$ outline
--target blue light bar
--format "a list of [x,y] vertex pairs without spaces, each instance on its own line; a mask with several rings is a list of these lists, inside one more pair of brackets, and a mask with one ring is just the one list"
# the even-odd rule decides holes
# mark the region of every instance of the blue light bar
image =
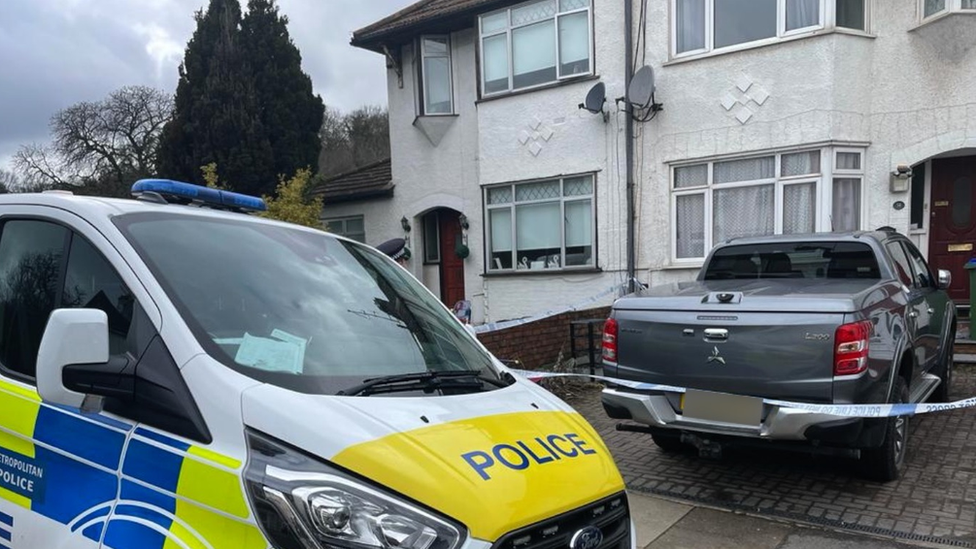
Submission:
[[148,192],[156,193],[164,197],[168,196],[185,200],[194,201],[213,206],[250,211],[267,211],[267,205],[264,200],[260,198],[177,181],[162,179],[144,179],[136,182],[131,189],[132,194],[136,196]]

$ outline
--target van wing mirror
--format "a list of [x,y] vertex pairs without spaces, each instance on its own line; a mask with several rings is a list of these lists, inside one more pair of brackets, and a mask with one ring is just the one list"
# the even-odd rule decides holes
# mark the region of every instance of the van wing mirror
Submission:
[[127,370],[128,360],[124,358],[111,359],[109,349],[109,327],[106,312],[96,309],[58,309],[51,314],[40,344],[37,360],[37,389],[44,402],[72,407],[81,407],[87,395],[108,396],[125,398],[133,393],[133,376]]
[[938,287],[941,289],[947,289],[950,287],[952,279],[951,272],[947,270],[941,269],[938,272]]

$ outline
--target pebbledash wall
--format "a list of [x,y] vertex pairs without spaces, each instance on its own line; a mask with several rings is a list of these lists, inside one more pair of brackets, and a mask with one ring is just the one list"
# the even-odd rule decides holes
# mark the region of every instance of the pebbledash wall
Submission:
[[[772,152],[827,147],[863,149],[862,230],[888,225],[912,236],[925,254],[928,246],[927,228],[918,231],[910,227],[910,194],[890,192],[890,175],[897,164],[915,165],[937,155],[976,148],[976,15],[959,13],[920,25],[914,1],[900,0],[896,2],[871,2],[869,33],[828,29],[815,35],[744,50],[688,60],[669,59],[669,2],[650,2],[647,62],[657,70],[658,98],[666,107],[657,119],[643,126],[643,177],[639,179],[640,236],[639,253],[642,276],[654,284],[691,279],[701,262],[676,262],[671,237],[674,226],[671,167],[700,160],[717,160]],[[893,206],[898,200],[907,204],[901,211]],[[927,194],[924,220],[929,214]]]
[[[595,77],[559,87],[479,101],[476,53],[477,31],[470,29],[451,34],[456,117],[416,117],[416,63],[410,46],[403,51],[403,87],[392,70],[388,71],[392,156],[395,196],[390,200],[329,206],[327,217],[364,214],[369,244],[404,235],[399,220],[406,216],[413,227],[409,269],[437,294],[437,267],[424,267],[419,232],[422,214],[441,206],[465,213],[471,223],[467,235],[471,254],[465,262],[466,293],[473,306],[473,323],[520,318],[574,303],[625,282],[625,210],[624,117],[613,101],[624,94],[623,1],[593,0]],[[670,2],[648,2],[645,57],[657,73],[657,98],[666,107],[655,120],[637,126],[638,278],[653,284],[693,279],[700,262],[674,260],[672,168],[684,164],[793,150],[849,148],[863,152],[861,229],[890,225],[913,236],[925,252],[928,233],[909,228],[910,208],[895,210],[894,201],[911,202],[909,193],[890,193],[888,178],[897,163],[918,164],[934,156],[976,146],[976,14],[956,14],[919,26],[916,1],[867,1],[871,8],[869,33],[827,28],[815,34],[733,52],[683,59],[670,59]],[[595,173],[598,272],[485,276],[483,186],[581,173]],[[607,85],[609,121],[577,109],[585,94],[599,80]],[[564,318],[550,337],[569,343]],[[495,347],[504,359],[521,346]],[[499,333],[532,333],[533,324]],[[495,342],[499,336],[487,334],[482,341]],[[595,305],[609,305],[612,296]]]
[[[391,148],[395,191],[393,199],[325,206],[325,218],[364,214],[367,242],[374,245],[387,239],[404,236],[399,220],[406,216],[413,228],[410,235],[413,258],[406,267],[436,294],[439,290],[438,268],[422,264],[421,216],[435,208],[446,207],[465,213],[470,223],[467,235],[471,255],[465,260],[466,297],[472,302],[473,324],[531,316],[580,301],[623,282],[626,259],[623,243],[625,236],[623,180],[623,115],[615,114],[606,125],[601,117],[577,108],[591,87],[599,81],[606,83],[609,109],[613,110],[613,99],[624,94],[623,2],[597,0],[594,15],[595,76],[548,89],[479,101],[476,54],[477,30],[469,29],[451,34],[455,117],[417,117],[417,69],[412,46],[403,48],[403,88],[393,70],[388,71]],[[597,269],[583,273],[486,275],[484,249],[485,232],[483,186],[584,173],[595,174]],[[595,305],[608,305],[613,297],[607,297]]]

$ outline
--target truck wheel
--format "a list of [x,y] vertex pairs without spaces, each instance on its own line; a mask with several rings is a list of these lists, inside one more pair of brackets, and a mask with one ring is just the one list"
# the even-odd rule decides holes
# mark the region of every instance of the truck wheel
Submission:
[[[880,447],[862,450],[861,458],[862,473],[866,478],[882,482],[888,482],[898,479],[904,464],[910,432],[909,416],[888,417],[884,441]],[[892,404],[907,403],[909,395],[908,388],[903,379],[899,376],[894,383]]]
[[949,402],[951,387],[953,379],[954,353],[954,346],[955,334],[950,332],[950,338],[940,365],[937,368],[936,373],[940,379],[940,383],[931,398],[931,402]]
[[683,451],[686,447],[681,441],[680,436],[674,436],[663,434],[658,434],[656,433],[651,435],[654,442],[664,453],[675,453]]

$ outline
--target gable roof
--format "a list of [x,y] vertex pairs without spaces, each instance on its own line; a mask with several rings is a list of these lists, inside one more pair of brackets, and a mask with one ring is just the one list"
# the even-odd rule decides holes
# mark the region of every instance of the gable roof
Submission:
[[384,46],[391,46],[406,42],[419,34],[430,32],[447,32],[474,25],[476,15],[500,7],[517,3],[523,0],[421,0],[395,13],[354,32],[350,43],[354,46],[382,53]]
[[344,202],[377,198],[393,197],[394,187],[392,180],[392,169],[391,160],[388,158],[326,179],[317,187],[310,192],[314,196],[321,196],[325,205],[340,202]]

